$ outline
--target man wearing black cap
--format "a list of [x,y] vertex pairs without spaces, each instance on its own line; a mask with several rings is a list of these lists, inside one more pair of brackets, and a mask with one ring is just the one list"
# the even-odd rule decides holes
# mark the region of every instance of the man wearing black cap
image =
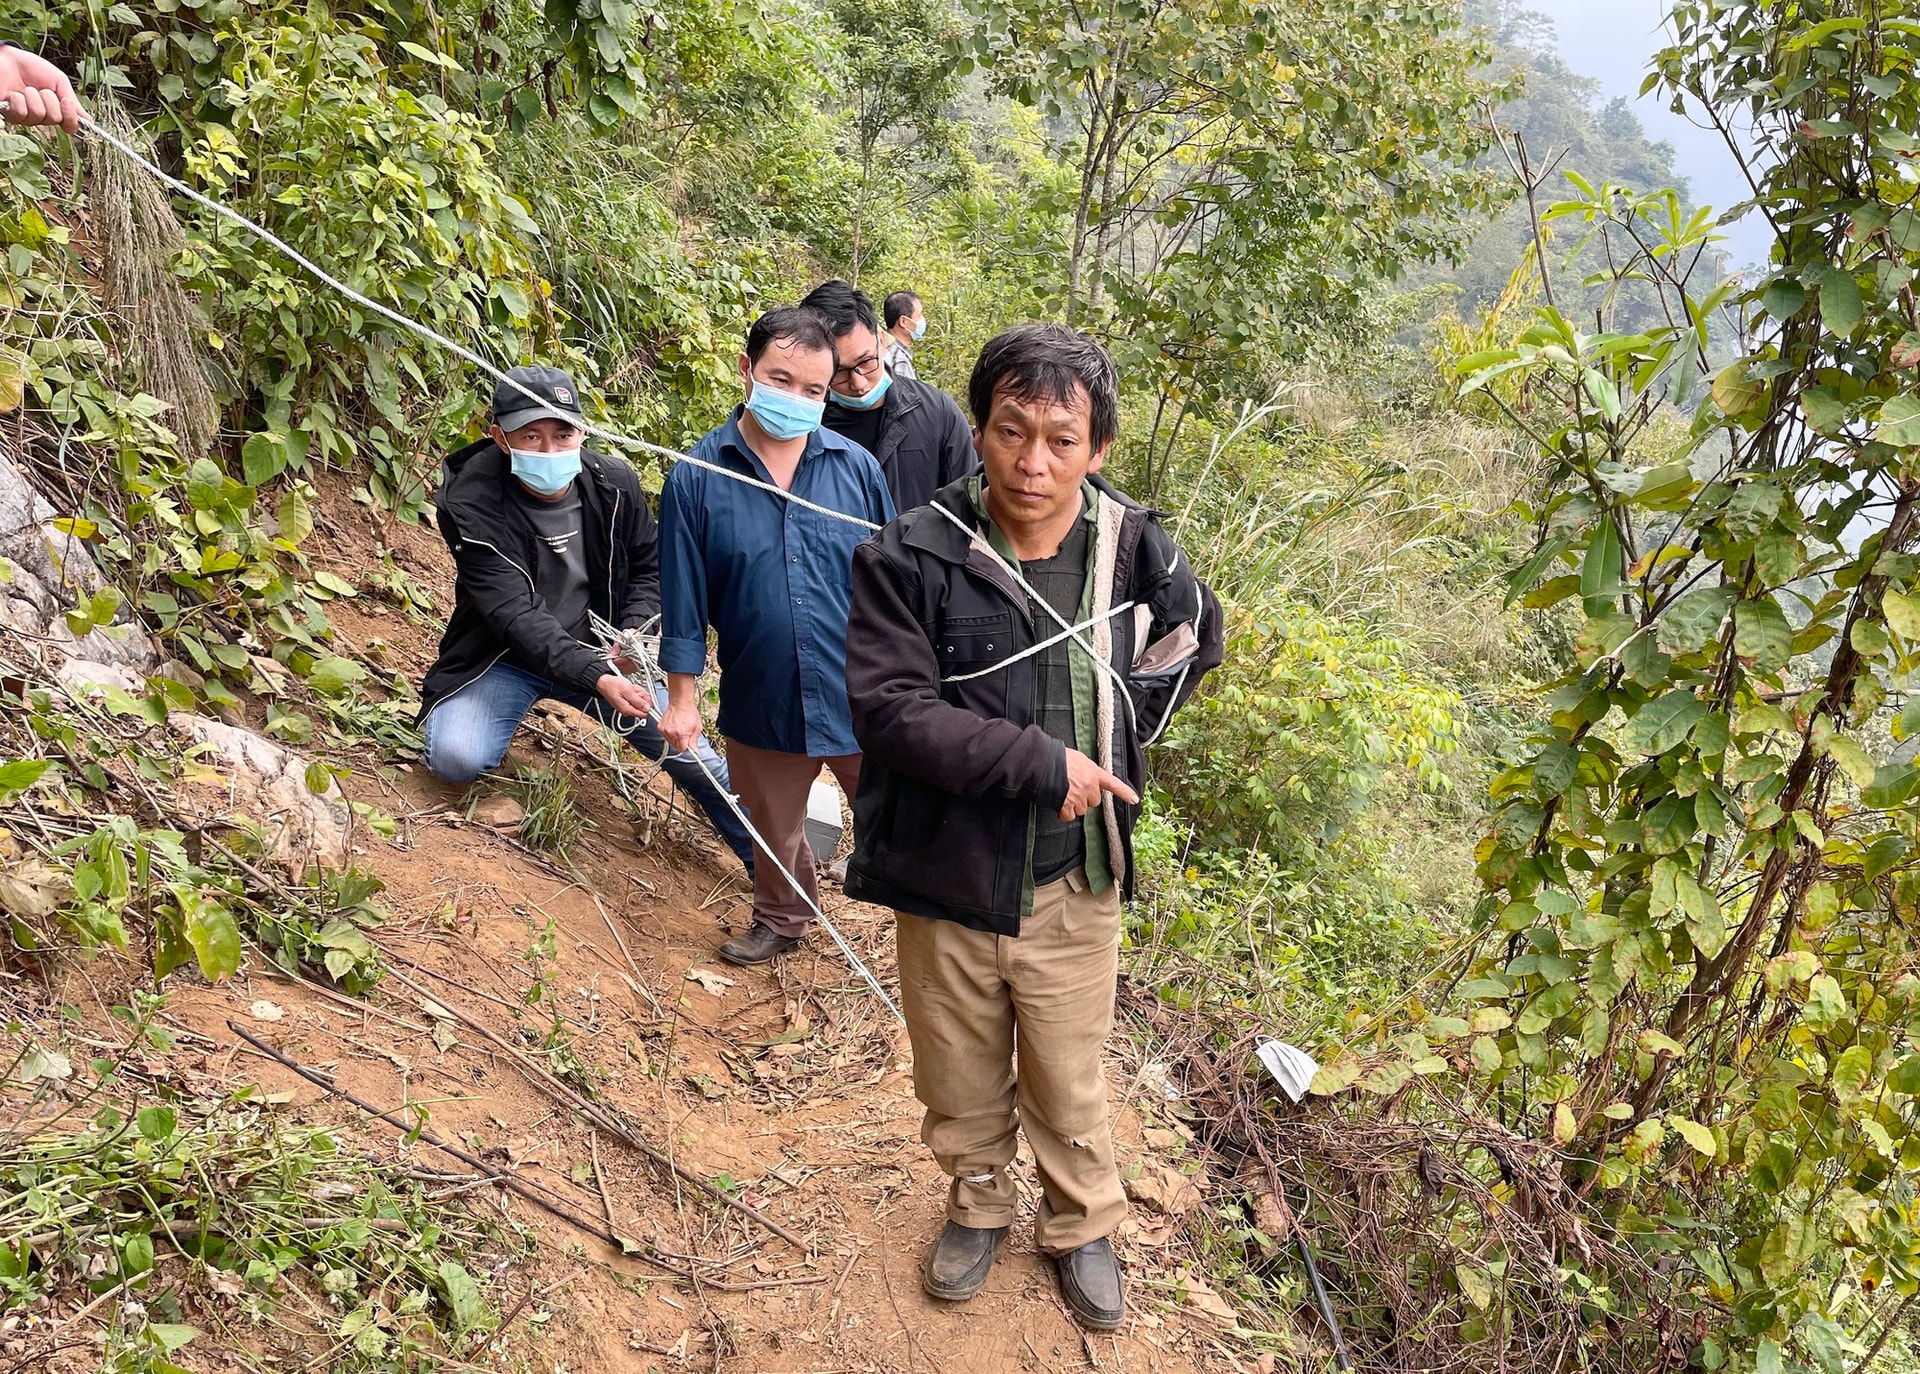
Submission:
[[[667,753],[656,723],[667,702],[664,683],[649,691],[631,682],[594,642],[589,625],[593,613],[621,628],[641,627],[660,612],[658,530],[635,474],[625,462],[580,447],[586,425],[577,390],[564,372],[548,366],[515,367],[495,389],[489,435],[447,456],[437,505],[439,525],[456,563],[455,607],[439,653],[422,686],[425,762],[436,778],[462,784],[498,766],[527,710],[540,698],[563,701],[617,730],[641,753],[656,760]],[[737,856],[752,870],[751,839],[722,791],[730,786],[726,765],[702,737],[689,750],[665,758],[667,774],[698,803]]]

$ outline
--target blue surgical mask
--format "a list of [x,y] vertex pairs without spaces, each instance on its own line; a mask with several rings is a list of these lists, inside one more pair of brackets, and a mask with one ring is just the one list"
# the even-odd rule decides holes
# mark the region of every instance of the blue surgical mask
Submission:
[[927,320],[923,315],[913,326],[911,330],[911,338],[917,342],[924,335],[927,325]]
[[824,414],[824,402],[803,397],[754,379],[746,407],[767,434],[777,440],[789,440],[802,437],[819,428]]
[[546,451],[510,450],[512,474],[534,491],[544,496],[555,496],[564,491],[579,473],[581,466],[581,449],[577,446],[571,449]]
[[871,410],[879,405],[890,388],[892,377],[890,372],[883,371],[882,377],[878,384],[863,397],[855,398],[830,389],[830,397],[837,404],[845,408],[860,411]]

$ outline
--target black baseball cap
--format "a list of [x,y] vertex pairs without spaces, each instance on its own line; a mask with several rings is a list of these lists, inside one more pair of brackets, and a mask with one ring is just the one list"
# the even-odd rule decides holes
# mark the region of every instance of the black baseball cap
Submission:
[[[493,422],[508,433],[541,419],[552,419],[583,429],[586,425],[577,390],[568,374],[557,368],[540,365],[516,366],[505,375],[520,387],[509,386],[506,381],[496,382],[492,400]],[[525,392],[531,392],[538,400],[530,398]]]

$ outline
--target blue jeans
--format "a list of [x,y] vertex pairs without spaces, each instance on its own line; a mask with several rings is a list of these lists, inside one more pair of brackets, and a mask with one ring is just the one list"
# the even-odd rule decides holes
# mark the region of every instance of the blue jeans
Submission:
[[[643,757],[661,761],[669,777],[701,807],[718,833],[751,873],[754,865],[752,839],[729,803],[731,785],[727,765],[703,736],[695,740],[694,755],[670,754],[657,725],[657,716],[641,720],[619,714],[599,695],[558,688],[547,680],[500,660],[465,686],[434,704],[423,725],[425,762],[432,775],[449,783],[466,783],[499,765],[527,711],[537,700],[550,698],[576,708],[619,733]],[[661,713],[668,705],[665,684],[654,684],[654,697]]]

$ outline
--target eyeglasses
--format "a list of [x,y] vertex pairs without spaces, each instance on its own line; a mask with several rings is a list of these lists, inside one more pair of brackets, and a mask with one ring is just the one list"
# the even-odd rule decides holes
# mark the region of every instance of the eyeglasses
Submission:
[[864,379],[870,380],[876,377],[881,367],[881,356],[877,353],[870,353],[861,360],[849,365],[840,366],[833,374],[832,379],[836,384],[850,379],[857,375]]

